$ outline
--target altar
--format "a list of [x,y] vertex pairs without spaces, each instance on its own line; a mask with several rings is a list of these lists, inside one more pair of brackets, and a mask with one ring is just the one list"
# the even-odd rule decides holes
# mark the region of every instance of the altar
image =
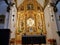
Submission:
[[23,36],[22,37],[22,44],[46,44],[46,36],[42,35],[27,35],[29,36],[25,35]]
[[[17,15],[16,28],[16,40],[20,40],[19,41],[21,40],[23,45],[24,44],[39,44],[46,43],[46,34],[47,34],[45,22],[44,13],[43,9],[39,3],[35,0],[31,0],[30,3],[26,0],[17,8],[18,10],[17,11]],[[22,6],[23,6],[23,7],[22,8]],[[23,9],[23,10],[22,11],[22,9]],[[41,36],[41,34],[42,34],[42,35]],[[23,35],[23,36],[22,37],[22,35]],[[44,35],[45,35],[45,36],[44,37]]]

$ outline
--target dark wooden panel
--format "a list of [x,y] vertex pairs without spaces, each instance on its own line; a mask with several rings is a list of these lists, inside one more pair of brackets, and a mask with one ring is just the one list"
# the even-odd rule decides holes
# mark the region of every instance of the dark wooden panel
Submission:
[[0,45],[9,45],[9,41],[10,35],[10,30],[8,29],[0,29]]
[[46,36],[23,36],[22,39],[22,44],[46,44]]

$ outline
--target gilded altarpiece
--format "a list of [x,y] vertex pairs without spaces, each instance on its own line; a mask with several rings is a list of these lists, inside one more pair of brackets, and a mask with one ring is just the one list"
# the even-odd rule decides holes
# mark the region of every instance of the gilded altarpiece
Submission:
[[[26,1],[28,0],[24,1],[18,8],[17,17],[17,29],[16,34],[17,32],[17,37],[19,40],[21,36],[24,35],[46,35],[47,31],[46,33],[45,21],[43,9],[39,3],[38,4],[36,0],[31,0],[28,2]],[[18,37],[18,35],[19,35],[19,36]]]

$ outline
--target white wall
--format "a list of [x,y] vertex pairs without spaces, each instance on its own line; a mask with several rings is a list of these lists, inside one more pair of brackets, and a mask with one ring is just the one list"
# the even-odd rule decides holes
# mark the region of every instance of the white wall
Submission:
[[[57,45],[59,45],[59,38],[57,32],[57,26],[55,16],[55,14],[53,10],[53,7],[52,7],[48,5],[47,5],[44,11],[45,15],[44,13],[45,17],[45,20],[47,33],[47,38],[50,39],[56,39],[57,43]],[[51,16],[52,14],[53,16],[54,17]],[[53,20],[52,21],[52,19],[53,19]]]
[[44,7],[45,0],[37,0],[38,3],[43,7]]
[[46,6],[45,10],[44,11],[45,21],[46,25],[47,35],[48,39],[53,39],[53,35],[51,27],[51,18],[50,11],[50,7]]
[[24,0],[17,0],[17,7],[22,3],[23,3]]
[[[11,38],[15,38],[15,34],[16,28],[16,23],[17,11],[15,6],[14,4],[11,8],[10,12],[9,21],[9,28],[10,28],[12,33],[11,34]],[[14,17],[13,16],[14,14]],[[14,19],[14,22],[13,20]]]

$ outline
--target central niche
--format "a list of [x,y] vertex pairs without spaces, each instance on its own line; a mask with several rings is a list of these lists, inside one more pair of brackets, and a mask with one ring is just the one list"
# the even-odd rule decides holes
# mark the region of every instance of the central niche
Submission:
[[31,27],[31,25],[32,27],[35,23],[34,19],[30,18],[28,19],[27,20],[27,26]]

